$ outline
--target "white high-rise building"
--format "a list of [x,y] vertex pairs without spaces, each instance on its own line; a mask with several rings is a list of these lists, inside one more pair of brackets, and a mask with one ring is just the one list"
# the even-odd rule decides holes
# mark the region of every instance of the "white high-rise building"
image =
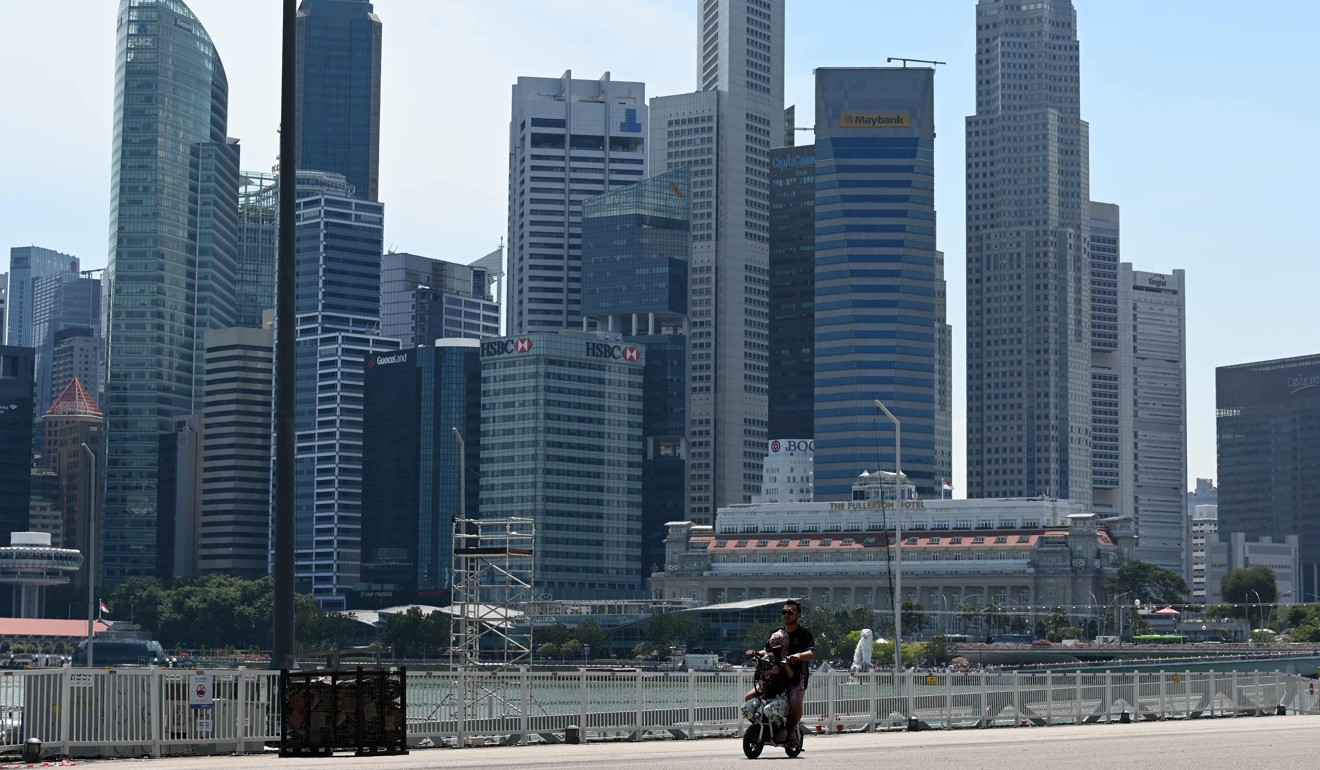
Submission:
[[608,71],[598,80],[574,80],[568,70],[559,78],[520,77],[513,89],[510,131],[507,334],[585,328],[581,308],[581,205],[587,198],[639,181],[646,176],[647,109],[643,82],[611,81]]
[[784,0],[698,0],[698,92],[654,98],[651,103],[651,172],[658,174],[683,166],[690,167],[692,204],[689,304],[687,517],[697,524],[711,524],[718,507],[751,501],[761,490],[767,423],[769,180],[768,150],[783,141]]
[[1138,538],[1136,558],[1185,575],[1185,509],[1187,464],[1186,375],[1186,306],[1184,270],[1165,274],[1134,270],[1130,263],[1120,263],[1118,276],[1119,298],[1119,384],[1120,476],[1118,489],[1121,512],[1135,516]]

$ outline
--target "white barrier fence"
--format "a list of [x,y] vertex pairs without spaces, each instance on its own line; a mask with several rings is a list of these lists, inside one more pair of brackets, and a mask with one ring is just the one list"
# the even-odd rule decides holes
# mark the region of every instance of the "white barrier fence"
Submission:
[[[980,673],[866,673],[828,672],[811,677],[802,724],[812,732],[975,728],[1320,712],[1314,680],[1283,673],[1133,672],[1046,674]],[[659,673],[587,670],[568,672],[410,672],[406,683],[409,745],[473,746],[498,743],[559,742],[575,726],[582,739],[689,738],[738,735],[743,726],[738,707],[751,685],[750,671]],[[0,672],[0,751],[16,751],[27,738],[40,738],[48,753],[69,756],[127,756],[255,752],[280,739],[278,673],[264,670],[62,669]],[[199,707],[190,693],[197,675],[210,676],[209,707]]]

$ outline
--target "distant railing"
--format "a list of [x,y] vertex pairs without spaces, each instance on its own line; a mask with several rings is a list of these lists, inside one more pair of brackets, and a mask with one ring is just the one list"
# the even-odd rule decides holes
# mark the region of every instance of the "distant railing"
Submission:
[[[1285,673],[1131,672],[1025,674],[988,672],[888,673],[817,672],[809,681],[802,725],[812,732],[977,728],[1320,712],[1313,680]],[[498,673],[473,671],[409,672],[407,680],[408,742],[413,746],[464,746],[561,741],[571,725],[583,739],[693,738],[738,735],[744,725],[738,707],[751,685],[751,671],[654,673],[628,669],[585,669],[559,672],[527,670]],[[266,670],[90,669],[60,668],[0,672],[0,751],[17,750],[26,738],[40,738],[49,756],[126,756],[255,752],[280,739],[278,673]],[[197,698],[198,675],[209,689],[206,699]]]

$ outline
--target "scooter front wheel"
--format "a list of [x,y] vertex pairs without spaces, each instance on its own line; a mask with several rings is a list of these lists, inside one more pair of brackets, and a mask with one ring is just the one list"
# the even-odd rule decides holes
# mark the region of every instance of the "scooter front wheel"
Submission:
[[753,724],[748,726],[744,733],[742,742],[744,754],[750,759],[755,759],[759,757],[764,747],[764,739],[761,724]]

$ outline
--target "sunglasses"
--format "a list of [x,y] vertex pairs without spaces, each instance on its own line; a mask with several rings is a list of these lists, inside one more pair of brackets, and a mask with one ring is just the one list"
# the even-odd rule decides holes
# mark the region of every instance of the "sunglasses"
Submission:
[[794,615],[798,614],[798,612],[793,610],[783,610],[780,614],[785,616]]

